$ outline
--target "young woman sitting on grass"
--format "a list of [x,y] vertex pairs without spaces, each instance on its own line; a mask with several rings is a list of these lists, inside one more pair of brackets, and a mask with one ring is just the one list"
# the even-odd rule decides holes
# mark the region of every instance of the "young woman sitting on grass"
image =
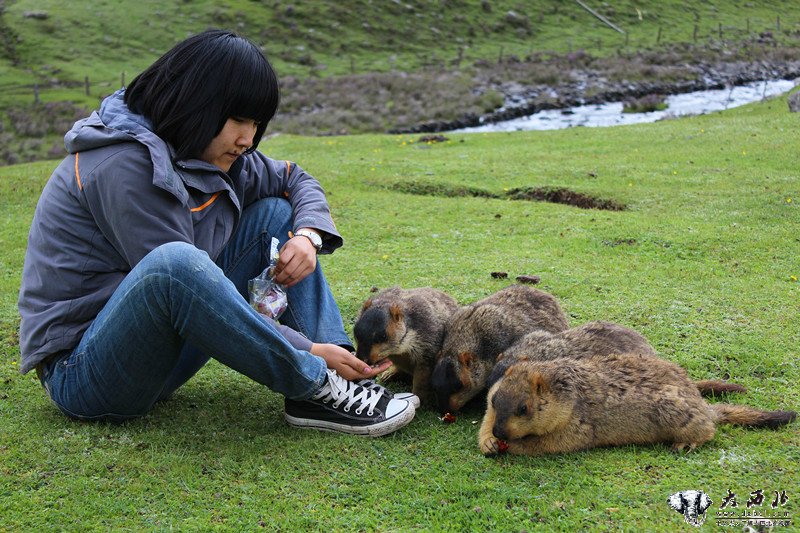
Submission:
[[[77,419],[118,421],[141,416],[191,378],[211,357],[285,396],[285,419],[294,426],[376,436],[387,434],[409,423],[415,414],[414,396],[399,397],[368,380],[387,367],[370,368],[354,356],[339,310],[317,260],[317,253],[330,253],[342,245],[320,183],[292,162],[271,160],[255,150],[279,103],[278,81],[270,64],[255,44],[232,33],[213,30],[190,37],[173,48],[121,90],[105,99],[91,116],[76,123],[64,139],[70,155],[58,166],[41,194],[30,232],[19,299],[22,373],[35,368],[50,399],[64,414]],[[258,314],[247,302],[247,283],[266,267],[273,236],[282,243],[274,280],[288,287],[288,307],[279,324]]]

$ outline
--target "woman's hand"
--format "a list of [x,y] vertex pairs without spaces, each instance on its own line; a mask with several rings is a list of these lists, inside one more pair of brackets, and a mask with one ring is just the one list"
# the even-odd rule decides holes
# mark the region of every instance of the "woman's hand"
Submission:
[[374,377],[390,367],[393,363],[388,359],[376,367],[372,367],[359,359],[349,351],[339,346],[331,344],[318,344],[314,343],[310,351],[312,354],[321,357],[326,361],[327,367],[336,371],[339,375],[348,380],[355,381],[362,379]]
[[279,260],[275,270],[275,281],[280,284],[289,287],[294,285],[301,281],[315,270],[317,261],[317,252],[310,240],[306,237],[302,236],[295,236],[285,243],[281,249],[279,255]]

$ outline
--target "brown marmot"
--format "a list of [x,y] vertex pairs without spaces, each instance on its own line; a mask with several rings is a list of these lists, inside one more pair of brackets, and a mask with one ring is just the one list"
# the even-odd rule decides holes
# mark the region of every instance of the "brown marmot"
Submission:
[[431,381],[440,413],[454,413],[485,388],[486,381],[496,361],[497,356],[524,335],[535,330],[553,333],[565,330],[569,327],[567,318],[555,297],[538,289],[520,285],[512,285],[455,312],[447,325],[441,352],[437,357]]
[[625,353],[636,353],[655,356],[655,351],[644,336],[634,330],[618,324],[604,321],[593,321],[566,330],[553,333],[540,330],[534,331],[523,336],[500,355],[487,383],[487,387],[491,387],[505,372],[511,365],[522,360],[541,361],[559,358],[582,358],[594,355]]
[[796,419],[794,411],[763,411],[745,406],[706,402],[683,368],[658,357],[629,353],[591,356],[582,359],[562,358],[545,361],[522,361],[509,367],[501,379],[489,390],[486,413],[479,432],[479,446],[482,453],[492,455],[505,450],[515,454],[538,455],[576,451],[595,447],[634,444],[669,443],[674,450],[692,449],[713,438],[717,423],[776,428]]
[[459,305],[453,298],[442,291],[431,288],[404,289],[393,287],[379,292],[364,303],[354,326],[354,335],[357,346],[356,354],[358,358],[373,365],[388,357],[394,366],[381,375],[384,380],[390,378],[394,372],[399,371],[412,376],[412,392],[419,397],[422,404],[432,405],[432,393],[430,378],[436,355],[441,349],[446,323],[452,314],[459,309]]
[[[634,353],[644,356],[657,356],[656,352],[644,336],[632,329],[615,323],[600,321],[593,321],[561,332],[551,333],[539,330],[525,335],[500,355],[487,381],[487,387],[491,387],[505,372],[512,365],[521,360],[542,361],[560,358],[583,358],[595,355],[609,355],[623,353]],[[740,385],[717,380],[702,380],[694,383],[703,395],[715,395],[734,392],[746,392],[745,388]]]

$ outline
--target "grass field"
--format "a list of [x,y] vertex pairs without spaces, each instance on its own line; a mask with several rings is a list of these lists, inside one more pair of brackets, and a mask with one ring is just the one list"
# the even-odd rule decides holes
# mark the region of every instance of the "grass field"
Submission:
[[[506,286],[519,274],[541,275],[540,287],[558,297],[574,325],[591,320],[611,320],[641,331],[664,357],[683,365],[694,379],[727,377],[748,387],[749,393],[729,400],[765,409],[800,408],[798,302],[800,294],[800,181],[797,137],[798,121],[783,98],[718,114],[628,127],[517,133],[448,135],[448,142],[428,144],[413,136],[273,137],[260,145],[265,154],[297,161],[324,184],[346,247],[322,261],[349,328],[372,286],[435,286],[467,304]],[[0,531],[83,530],[196,530],[455,531],[588,530],[663,531],[694,530],[665,502],[671,493],[701,489],[714,500],[707,519],[712,523],[728,490],[736,494],[740,512],[753,491],[763,490],[764,502],[750,511],[787,513],[797,526],[800,434],[797,424],[776,431],[721,427],[714,440],[688,455],[675,455],[665,446],[631,446],[542,458],[509,456],[489,460],[478,453],[476,436],[483,406],[473,404],[453,425],[444,425],[432,412],[420,411],[412,425],[388,437],[372,440],[291,429],[283,423],[282,398],[213,362],[173,397],[144,418],[118,426],[68,421],[49,403],[33,375],[19,375],[16,299],[28,226],[39,193],[55,162],[0,168],[0,290]],[[523,186],[556,186],[627,204],[625,211],[586,210],[551,203],[399,193],[396,188],[442,191],[476,188],[496,193]],[[790,500],[773,511],[769,503],[783,490]],[[491,278],[492,271],[508,271],[509,281]]]

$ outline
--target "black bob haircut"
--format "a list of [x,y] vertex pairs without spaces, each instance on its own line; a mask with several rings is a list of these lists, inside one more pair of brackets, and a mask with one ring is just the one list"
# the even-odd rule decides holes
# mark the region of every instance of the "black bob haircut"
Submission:
[[198,157],[231,117],[255,120],[258,124],[253,144],[245,153],[255,151],[270,121],[277,111],[280,95],[277,77],[272,67],[260,49],[252,42],[231,32],[219,30],[209,30],[193,36],[179,43],[131,81],[125,92],[125,102],[131,110],[146,117],[152,122],[155,133],[175,148],[177,159]]

